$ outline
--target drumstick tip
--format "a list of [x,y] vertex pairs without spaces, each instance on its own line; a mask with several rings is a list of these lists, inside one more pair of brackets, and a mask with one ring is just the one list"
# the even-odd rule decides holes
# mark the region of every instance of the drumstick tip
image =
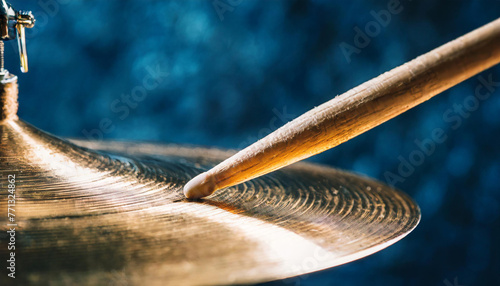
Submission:
[[216,186],[214,178],[206,172],[205,172],[198,175],[192,179],[184,186],[183,191],[184,195],[189,199],[197,199],[208,196],[216,190]]

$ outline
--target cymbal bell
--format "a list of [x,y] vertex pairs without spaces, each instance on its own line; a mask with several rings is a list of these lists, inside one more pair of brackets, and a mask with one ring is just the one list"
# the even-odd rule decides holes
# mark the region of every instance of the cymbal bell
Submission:
[[[147,285],[200,285],[256,283],[300,275],[353,261],[378,251],[398,241],[415,228],[420,218],[419,208],[407,195],[374,180],[331,168],[305,163],[299,163],[235,187],[228,188],[200,201],[185,200],[181,189],[188,180],[230,156],[231,152],[215,149],[141,143],[71,140],[59,139],[15,118],[0,122],[0,170],[4,186],[9,175],[15,175],[16,266],[19,272],[18,282],[34,283],[50,281],[53,285],[123,283]],[[7,190],[3,187],[0,196],[0,257],[7,257],[8,205]],[[13,281],[3,274],[0,279],[2,285]]]

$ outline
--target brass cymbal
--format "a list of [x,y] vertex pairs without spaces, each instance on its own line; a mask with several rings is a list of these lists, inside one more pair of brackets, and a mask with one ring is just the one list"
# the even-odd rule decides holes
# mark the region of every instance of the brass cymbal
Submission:
[[[415,228],[420,218],[419,208],[408,196],[377,181],[335,169],[306,163],[299,163],[238,186],[223,190],[203,200],[191,202],[183,198],[182,187],[192,177],[214,166],[233,153],[215,149],[123,142],[66,141],[48,134],[20,120],[13,119],[0,122],[0,169],[3,187],[0,193],[0,258],[8,257],[9,228],[7,180],[10,174],[15,176],[15,243],[17,282],[57,285],[123,283],[146,285],[180,285],[254,283],[295,276],[346,263],[374,253],[398,241]],[[13,282],[2,272],[0,285]]]

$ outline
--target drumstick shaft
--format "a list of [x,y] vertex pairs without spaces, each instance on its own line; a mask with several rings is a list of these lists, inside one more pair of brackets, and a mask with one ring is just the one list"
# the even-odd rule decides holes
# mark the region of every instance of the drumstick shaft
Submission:
[[189,198],[200,198],[211,194],[216,190],[235,185],[271,172],[334,147],[398,115],[455,85],[500,62],[500,18],[488,24],[356,87],[309,111],[257,142],[224,161],[207,172],[199,175],[184,187],[184,193]]

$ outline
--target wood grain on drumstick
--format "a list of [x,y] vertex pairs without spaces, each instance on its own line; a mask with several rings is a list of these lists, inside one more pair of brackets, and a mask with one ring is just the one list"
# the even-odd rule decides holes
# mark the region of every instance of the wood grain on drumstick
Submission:
[[492,22],[394,69],[360,85],[311,110],[285,125],[271,134],[232,156],[210,170],[197,176],[184,186],[184,194],[189,198],[199,198],[207,196],[219,189],[235,185],[271,172],[334,147],[398,115],[455,85],[500,62],[500,18]]

